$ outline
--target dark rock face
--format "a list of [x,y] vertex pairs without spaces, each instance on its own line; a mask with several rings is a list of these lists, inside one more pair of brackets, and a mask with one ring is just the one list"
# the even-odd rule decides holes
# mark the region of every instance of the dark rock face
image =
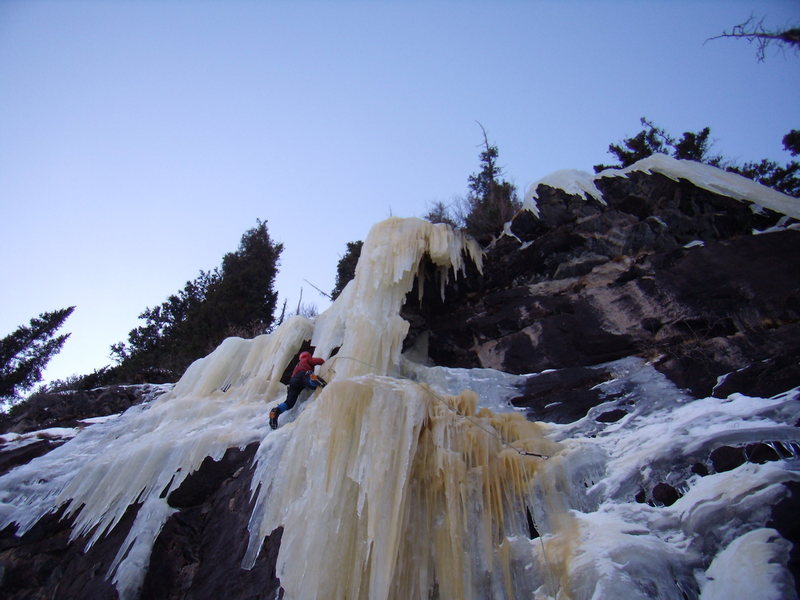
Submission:
[[722,472],[729,471],[741,465],[747,460],[743,449],[726,446],[722,446],[711,452],[710,459],[716,472]]
[[[424,329],[430,331],[430,356],[436,364],[458,367],[489,367],[520,374],[556,369],[588,367],[635,354],[656,361],[663,373],[698,397],[736,392],[771,395],[800,384],[800,367],[795,359],[800,353],[800,283],[796,275],[800,253],[800,232],[792,229],[754,236],[750,232],[775,225],[781,216],[767,211],[755,214],[747,203],[706,192],[684,181],[676,182],[660,175],[631,174],[630,178],[606,178],[599,181],[607,205],[544,186],[539,187],[539,218],[524,210],[512,221],[511,229],[520,241],[505,237],[489,250],[480,284],[457,282],[448,291],[452,298],[446,305],[436,302],[420,307],[410,300],[405,313],[412,326],[412,336]],[[704,245],[683,246],[696,241]]]
[[760,360],[739,370],[728,373],[714,388],[712,396],[723,398],[728,397],[731,393],[738,392],[749,396],[770,397],[792,388],[800,378],[800,363],[795,357],[784,355]]
[[528,418],[556,423],[571,423],[585,416],[591,408],[607,401],[594,386],[613,377],[609,369],[601,368],[573,367],[542,374],[528,378],[520,389],[521,395],[511,399],[515,406],[528,409]]
[[774,528],[786,539],[793,543],[788,560],[788,568],[794,574],[796,591],[800,596],[800,521],[797,517],[800,512],[800,483],[795,482],[784,483],[789,492],[787,496],[773,507],[771,515],[772,517],[766,526]]
[[88,540],[83,538],[70,542],[69,538],[71,527],[70,522],[61,519],[63,511],[45,517],[19,539],[9,527],[0,533],[0,563],[2,567],[2,578],[0,582],[0,596],[8,600],[44,600],[49,598],[112,600],[118,597],[115,589],[105,576],[133,522],[138,507],[131,507],[117,526],[99,541],[87,552],[82,552]]
[[677,490],[672,486],[663,482],[658,484],[653,488],[652,493],[653,501],[660,505],[669,506],[673,504],[680,496]]
[[170,600],[176,599],[241,598],[274,597],[280,585],[274,572],[282,531],[278,530],[267,538],[253,569],[248,571],[241,568],[248,541],[247,525],[252,509],[249,486],[252,474],[252,460],[258,445],[254,444],[243,450],[231,448],[219,462],[206,458],[199,470],[188,477],[180,487],[168,496],[168,504],[180,510],[168,520],[154,546],[149,569],[142,590],[142,598]]
[[599,422],[608,423],[617,422],[627,414],[628,414],[625,410],[619,409],[615,409],[603,413],[595,419]]
[[37,457],[45,454],[51,450],[59,446],[63,442],[47,439],[41,439],[22,447],[4,450],[4,445],[0,445],[0,476],[17,466],[25,464]]

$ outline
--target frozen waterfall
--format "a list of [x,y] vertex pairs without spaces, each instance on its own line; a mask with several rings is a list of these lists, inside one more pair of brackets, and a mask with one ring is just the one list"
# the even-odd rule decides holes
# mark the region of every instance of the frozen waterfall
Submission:
[[[427,258],[437,268],[442,294],[448,278],[460,276],[469,260],[481,269],[481,248],[457,230],[420,220],[392,218],[376,225],[367,237],[355,276],[332,306],[314,321],[294,316],[271,333],[251,340],[231,338],[189,368],[173,390],[116,418],[87,426],[65,445],[0,477],[0,521],[25,533],[44,515],[64,509],[64,518],[72,518],[73,539],[87,534],[91,546],[117,523],[131,506],[139,505],[137,517],[108,574],[124,600],[137,599],[154,541],[173,511],[165,498],[209,456],[219,459],[227,449],[260,442],[251,486],[254,502],[243,568],[252,568],[266,536],[279,527],[284,527],[277,568],[287,598],[397,598],[675,599],[732,597],[732,588],[765,598],[794,597],[786,565],[786,542],[768,524],[764,504],[785,494],[783,483],[797,480],[798,389],[769,399],[744,397],[692,399],[640,358],[613,362],[616,378],[599,385],[610,401],[593,412],[635,396],[635,409],[617,423],[598,423],[593,413],[569,426],[530,422],[508,403],[522,377],[488,369],[448,369],[417,364],[401,353],[408,326],[399,313]],[[785,461],[749,464],[707,477],[667,471],[674,455],[688,456],[744,435],[781,446]],[[282,416],[280,429],[267,428],[266,412],[286,397],[280,377],[306,340],[327,363],[317,369],[329,384]],[[641,485],[673,477],[684,495],[671,506],[653,506],[633,500]],[[732,571],[756,575],[726,582],[719,574]]]

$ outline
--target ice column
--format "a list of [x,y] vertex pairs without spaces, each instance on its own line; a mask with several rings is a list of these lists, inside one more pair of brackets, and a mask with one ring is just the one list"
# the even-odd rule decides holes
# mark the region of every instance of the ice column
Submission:
[[354,277],[337,300],[316,322],[312,341],[318,355],[326,357],[336,348],[340,347],[329,376],[346,377],[367,373],[388,374],[398,367],[403,340],[408,330],[408,324],[399,314],[404,301],[423,265],[423,258],[427,255],[439,270],[440,283],[443,291],[451,270],[457,275],[465,270],[465,255],[482,269],[482,254],[477,242],[444,224],[435,224],[416,218],[404,219],[392,218],[375,225],[371,230],[364,244]]
[[[292,423],[281,428],[262,441],[252,485],[256,502],[250,525],[250,543],[243,565],[252,567],[265,537],[281,525],[285,528],[278,559],[278,574],[289,598],[425,598],[435,594],[449,598],[512,598],[518,580],[534,576],[533,555],[527,539],[526,503],[531,499],[532,479],[543,460],[523,453],[553,454],[559,449],[545,438],[540,427],[513,413],[497,415],[487,410],[477,411],[477,395],[468,389],[457,395],[442,395],[425,384],[400,376],[400,350],[409,325],[398,314],[416,276],[421,278],[426,255],[438,269],[442,294],[450,272],[463,272],[465,256],[481,267],[481,251],[475,242],[447,226],[414,219],[390,219],[374,226],[366,240],[354,278],[329,310],[317,319],[312,338],[318,356],[329,357],[336,347],[338,351],[321,370],[330,382]],[[401,371],[418,376],[419,369]]]
[[527,534],[526,506],[532,479],[542,460],[522,454],[515,449],[555,453],[555,444],[544,439],[540,427],[517,414],[495,415],[486,410],[476,413],[476,396],[470,391],[447,397],[433,394],[427,386],[386,376],[366,375],[331,383],[294,423],[267,437],[260,450],[258,469],[254,477],[257,501],[250,524],[251,538],[244,565],[252,566],[265,537],[280,525],[285,528],[278,560],[278,574],[289,598],[426,598],[437,588],[442,598],[513,598],[514,578],[524,577],[527,563],[508,549],[509,539]]

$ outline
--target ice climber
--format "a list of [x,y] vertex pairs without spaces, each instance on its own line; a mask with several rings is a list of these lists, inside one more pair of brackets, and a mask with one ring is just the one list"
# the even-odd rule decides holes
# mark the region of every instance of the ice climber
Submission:
[[287,395],[286,400],[275,407],[270,411],[269,418],[270,427],[275,430],[278,426],[278,419],[279,415],[294,407],[295,404],[301,392],[306,388],[313,390],[320,386],[324,386],[324,381],[314,374],[314,366],[324,364],[324,359],[319,358],[315,358],[308,352],[302,352],[299,356],[299,360],[292,373],[287,389]]

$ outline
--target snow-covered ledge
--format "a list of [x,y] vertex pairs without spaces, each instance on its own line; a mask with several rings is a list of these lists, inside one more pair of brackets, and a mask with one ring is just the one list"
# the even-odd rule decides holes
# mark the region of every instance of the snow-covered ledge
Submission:
[[800,199],[792,197],[735,173],[728,172],[713,166],[695,161],[675,159],[665,154],[654,154],[623,169],[607,169],[595,175],[580,170],[567,170],[557,171],[537,181],[529,186],[524,197],[523,208],[529,210],[538,216],[537,189],[540,184],[563,190],[569,194],[587,196],[605,204],[597,183],[599,179],[609,177],[627,177],[631,172],[658,173],[676,181],[683,179],[689,181],[699,188],[739,200],[750,202],[757,206],[775,211],[796,219],[800,219]]

